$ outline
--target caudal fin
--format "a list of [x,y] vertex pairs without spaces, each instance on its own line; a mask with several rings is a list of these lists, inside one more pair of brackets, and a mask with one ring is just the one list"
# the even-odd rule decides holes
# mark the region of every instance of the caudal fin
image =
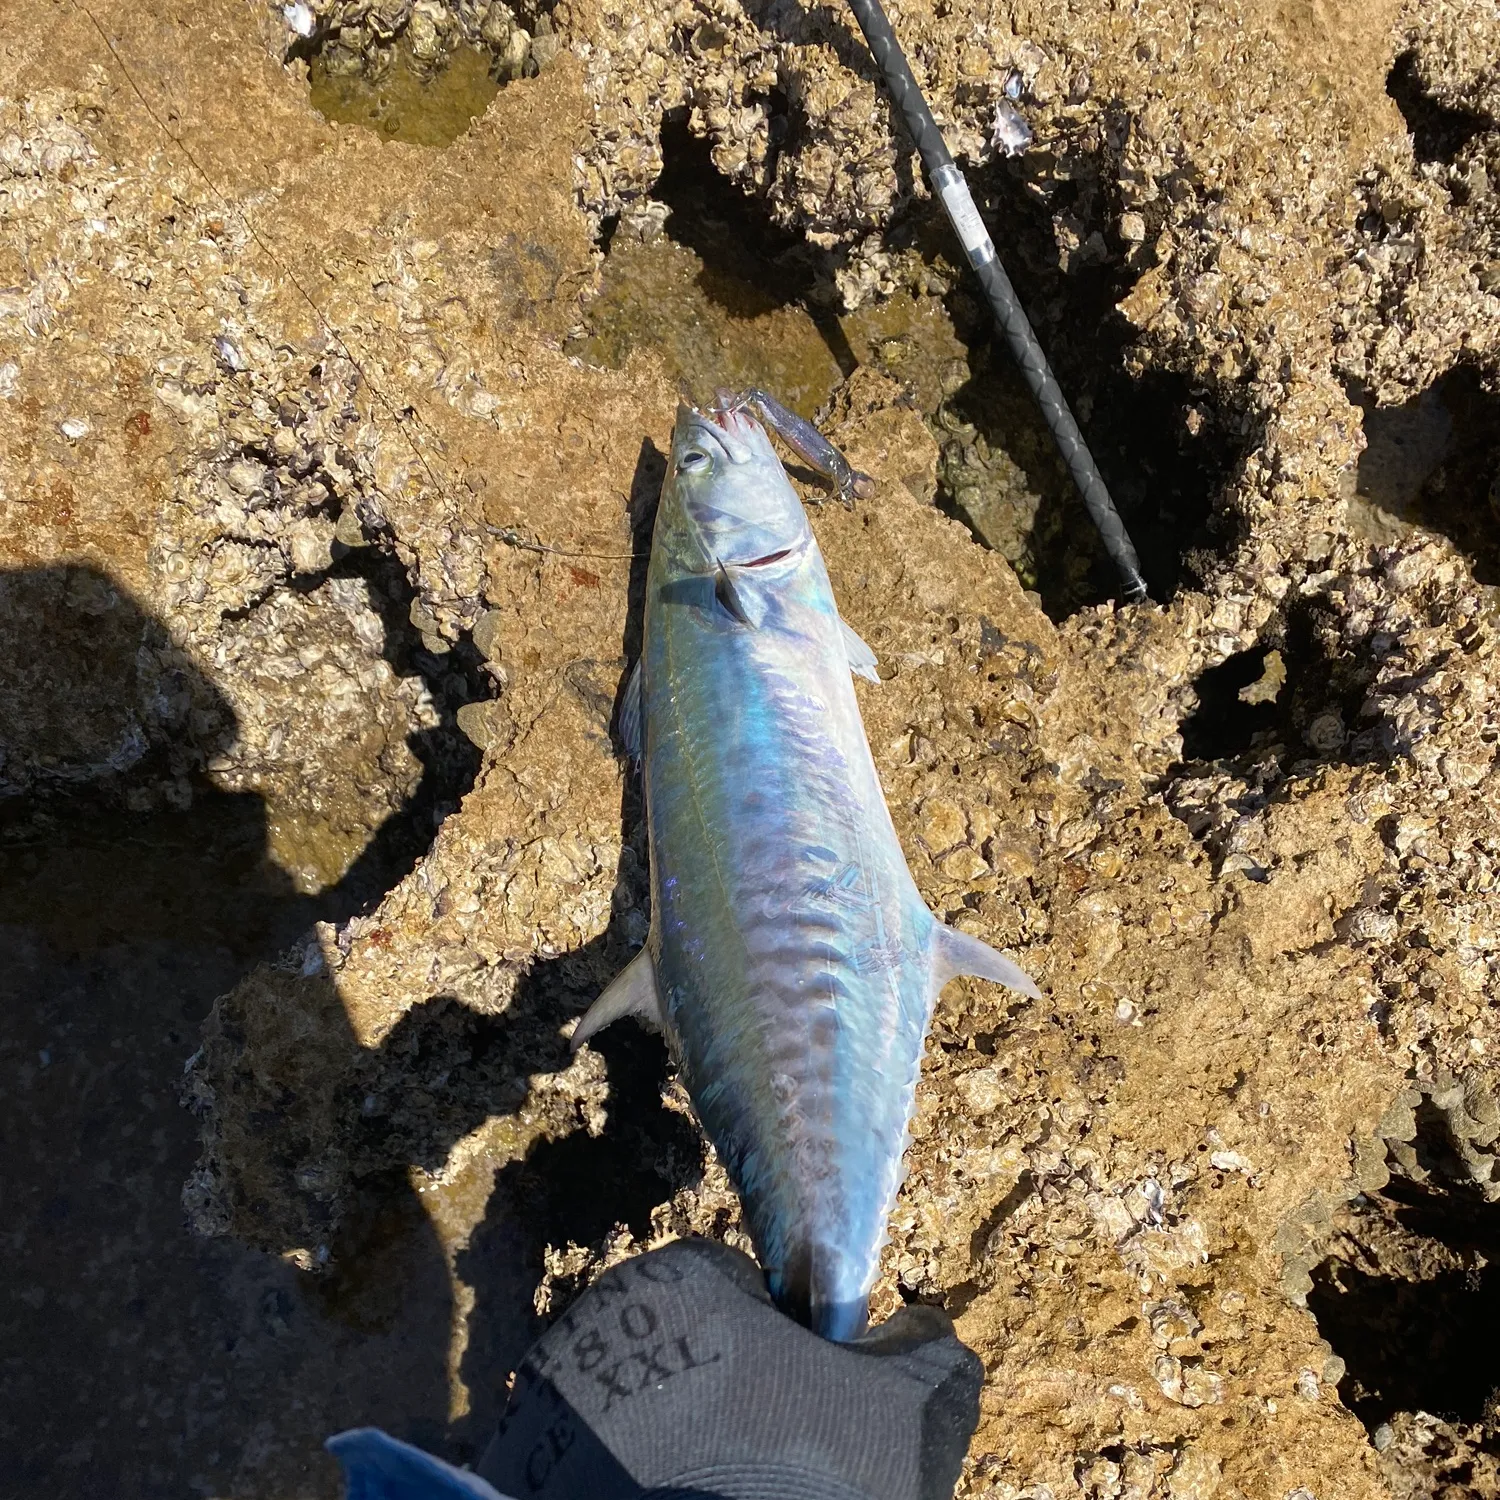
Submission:
[[799,1245],[787,1256],[784,1264],[767,1277],[773,1298],[783,1311],[818,1335],[835,1342],[852,1342],[865,1332],[868,1321],[868,1295],[854,1293],[845,1274],[844,1258],[834,1246],[815,1242]]
[[1015,963],[984,942],[957,929],[938,924],[934,938],[932,967],[934,995],[953,977],[968,975],[991,980],[1034,999],[1041,999],[1041,992],[1027,974]]

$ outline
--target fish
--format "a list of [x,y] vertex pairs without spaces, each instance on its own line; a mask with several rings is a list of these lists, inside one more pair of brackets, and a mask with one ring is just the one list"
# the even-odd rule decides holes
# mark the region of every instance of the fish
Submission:
[[630,1014],[663,1031],[699,1120],[731,1178],[773,1300],[816,1333],[839,1342],[860,1337],[903,1167],[924,1042],[938,994],[951,977],[977,975],[1036,998],[1038,989],[1016,964],[977,938],[939,922],[923,902],[904,858],[863,727],[852,676],[880,682],[874,652],[842,619],[810,521],[752,404],[799,454],[836,477],[845,497],[870,487],[819,434],[758,391],[710,407],[680,406],[649,556],[642,651],[621,698],[620,737],[643,774],[653,910],[646,944],[584,1015],[571,1039],[575,1049],[616,1019]]

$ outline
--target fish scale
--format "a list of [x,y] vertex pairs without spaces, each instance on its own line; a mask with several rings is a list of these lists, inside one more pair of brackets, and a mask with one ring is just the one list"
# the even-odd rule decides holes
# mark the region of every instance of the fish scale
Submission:
[[803,509],[762,426],[732,405],[708,413],[680,410],[648,568],[643,652],[626,693],[621,731],[643,768],[651,859],[652,923],[645,947],[578,1025],[575,1047],[618,1016],[633,1012],[664,1030],[699,1118],[734,1183],[773,1297],[816,1331],[835,1340],[859,1336],[897,1190],[927,1026],[940,985],[957,973],[979,974],[1036,995],[1029,978],[986,944],[941,925],[923,904],[905,862],[862,726],[850,670],[873,676],[873,653],[841,622],[825,566]]

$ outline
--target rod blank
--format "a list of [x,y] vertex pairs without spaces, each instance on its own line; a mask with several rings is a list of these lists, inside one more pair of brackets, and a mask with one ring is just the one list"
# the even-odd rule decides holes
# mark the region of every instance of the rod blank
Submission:
[[848,0],[891,95],[917,147],[927,175],[959,239],[1020,370],[1039,407],[1121,581],[1125,601],[1134,603],[1148,596],[1137,553],[995,249],[964,178],[951,155],[884,12],[879,0]]

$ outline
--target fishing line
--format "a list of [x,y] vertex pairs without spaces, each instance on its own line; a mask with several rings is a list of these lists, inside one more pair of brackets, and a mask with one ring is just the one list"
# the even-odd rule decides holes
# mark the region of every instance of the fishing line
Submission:
[[650,554],[637,552],[623,553],[564,549],[526,537],[514,528],[494,526],[486,523],[485,530],[506,544],[519,549],[566,558],[583,558],[599,560],[647,560]]
[[[394,402],[388,400],[353,352],[343,334],[328,319],[295,274],[262,235],[245,211],[238,207],[218,185],[188,145],[166,125],[136,81],[124,59],[85,0],[72,0],[73,8],[85,15],[105,46],[129,86],[163,136],[182,154],[226,213],[238,221],[259,248],[310,309],[316,321],[358,374],[401,434],[436,491],[454,501],[453,492],[437,475]],[[412,421],[425,429],[419,413],[409,408]],[[531,550],[558,551],[532,543]],[[512,540],[493,528],[487,528],[505,540]],[[560,554],[586,556],[592,554]]]
[[1037,403],[1121,581],[1126,602],[1142,601],[1148,593],[1134,546],[998,255],[963,175],[952,157],[879,0],[848,0],[876,64],[918,150],[927,175],[941,202],[1024,378]]
[[[1125,582],[1127,600],[1143,599],[1146,593],[1134,549],[991,242],[963,178],[953,161],[878,0],[850,0],[851,7],[921,154],[928,175],[939,195],[1075,480],[1104,543]],[[452,491],[441,481],[396,405],[386,397],[338,329],[244,211],[229,198],[183,138],[171,131],[153,106],[100,21],[85,0],[71,0],[74,9],[85,16],[156,128],[182,155],[226,213],[241,223],[247,234],[306,305],[321,328],[357,372],[400,433],[436,491],[452,500]],[[649,554],[566,549],[526,538],[512,528],[485,526],[486,531],[508,546],[549,556],[635,562]],[[411,422],[426,429],[419,414],[411,407]]]
[[[353,352],[341,331],[325,316],[314,299],[245,213],[223,192],[186,142],[169,129],[136,81],[115,45],[85,0],[71,0],[75,9],[85,15],[105,46],[129,86],[163,136],[182,154],[227,214],[233,216],[310,309],[317,322],[357,372],[401,434],[437,492],[452,500],[454,494],[437,475],[394,403],[388,400]],[[650,554],[602,552],[564,549],[526,538],[512,528],[499,528],[486,524],[486,531],[510,547],[563,558],[584,558],[596,560],[641,560]],[[426,429],[418,413],[411,411],[412,421]]]

